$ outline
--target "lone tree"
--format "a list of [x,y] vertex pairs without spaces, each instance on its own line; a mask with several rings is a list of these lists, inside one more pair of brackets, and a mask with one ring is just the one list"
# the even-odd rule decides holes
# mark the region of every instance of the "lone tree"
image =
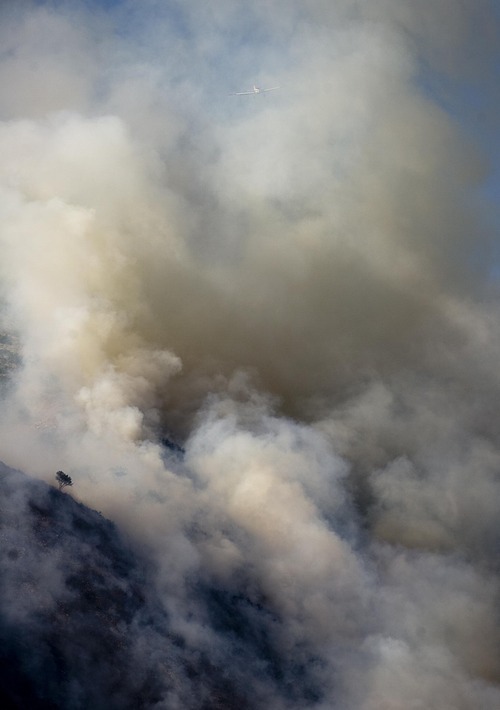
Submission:
[[66,486],[72,486],[73,484],[71,477],[62,471],[58,471],[55,476],[57,481],[58,481],[59,486],[59,490]]

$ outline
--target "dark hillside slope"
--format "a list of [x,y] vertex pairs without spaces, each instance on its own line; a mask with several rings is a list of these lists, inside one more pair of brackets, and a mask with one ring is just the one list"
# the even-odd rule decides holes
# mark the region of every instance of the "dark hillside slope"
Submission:
[[183,643],[168,632],[168,619],[154,595],[148,577],[152,571],[130,548],[115,526],[98,513],[76,502],[67,494],[1,464],[0,469],[0,707],[5,708],[84,710],[169,707],[169,696],[186,707],[199,708],[235,707],[236,699],[227,684],[210,664],[200,658],[196,668],[184,656]]

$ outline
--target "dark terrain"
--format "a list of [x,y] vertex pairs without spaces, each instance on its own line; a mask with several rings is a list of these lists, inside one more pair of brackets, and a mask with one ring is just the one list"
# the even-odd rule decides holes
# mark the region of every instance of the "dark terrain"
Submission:
[[168,617],[154,591],[154,565],[140,557],[114,525],[100,514],[75,501],[66,493],[0,464],[0,707],[5,708],[77,710],[87,708],[100,709],[177,708],[243,708],[245,704],[223,672],[200,652],[188,651],[183,639],[170,633]]

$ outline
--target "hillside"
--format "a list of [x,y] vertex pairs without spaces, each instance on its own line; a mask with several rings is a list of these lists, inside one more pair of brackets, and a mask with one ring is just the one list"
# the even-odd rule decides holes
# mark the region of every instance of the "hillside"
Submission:
[[116,527],[99,513],[76,502],[67,494],[1,464],[0,469],[0,704],[2,708],[79,709],[178,707],[168,701],[169,696],[186,707],[207,708],[241,706],[217,669],[201,656],[194,659],[183,648],[183,640],[169,633],[167,616],[152,591],[151,567],[134,552]]

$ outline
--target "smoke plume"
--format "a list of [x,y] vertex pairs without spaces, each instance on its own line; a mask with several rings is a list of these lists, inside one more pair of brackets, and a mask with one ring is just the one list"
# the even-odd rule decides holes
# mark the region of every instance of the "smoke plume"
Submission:
[[[71,495],[115,521],[151,563],[151,584],[170,629],[195,658],[211,658],[249,708],[367,710],[426,708],[485,710],[500,705],[499,563],[500,440],[495,413],[500,395],[497,243],[499,218],[492,196],[498,186],[498,9],[489,0],[376,0],[224,2],[5,1],[0,11],[0,170],[2,331],[21,359],[5,376],[0,431],[0,458],[8,465],[50,483],[60,468],[74,479]],[[134,625],[132,644],[141,649],[141,664],[156,666],[162,636],[152,623]],[[154,707],[207,707],[186,692],[190,678],[175,660],[177,680]],[[12,618],[25,613],[12,588],[1,599]],[[265,94],[233,96],[254,86],[280,88]],[[42,573],[59,589],[62,582],[50,565]]]

